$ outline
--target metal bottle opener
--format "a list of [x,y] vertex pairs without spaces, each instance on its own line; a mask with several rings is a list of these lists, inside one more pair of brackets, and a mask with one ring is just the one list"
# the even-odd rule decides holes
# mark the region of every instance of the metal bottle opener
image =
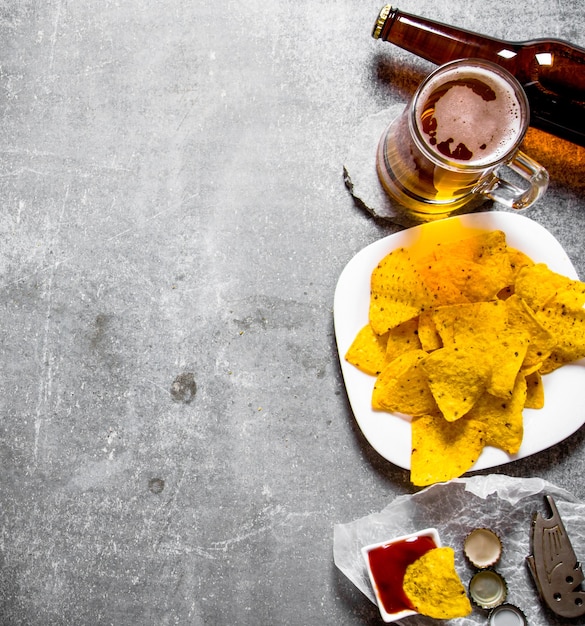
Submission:
[[573,618],[585,615],[585,591],[581,588],[581,584],[585,578],[553,499],[550,495],[544,497],[549,506],[553,516],[545,519],[540,513],[536,513],[533,519],[531,528],[532,554],[527,557],[527,564],[543,601],[555,614],[567,618]]

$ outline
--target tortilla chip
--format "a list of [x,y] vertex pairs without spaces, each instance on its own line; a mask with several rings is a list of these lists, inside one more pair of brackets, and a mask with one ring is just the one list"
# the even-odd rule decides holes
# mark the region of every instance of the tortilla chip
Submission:
[[582,309],[585,304],[585,283],[577,281],[571,281],[567,286],[554,297],[553,302],[558,305],[571,312],[577,312]]
[[[529,337],[524,330],[508,327],[507,303],[498,300],[436,308],[432,316],[444,346],[472,347],[482,355],[477,358],[483,363],[481,373],[488,365],[492,370],[492,376],[485,386],[488,392],[505,398],[511,395],[517,374],[524,361],[529,344]],[[470,363],[469,368],[476,367],[476,363]]]
[[446,421],[441,415],[430,415],[413,418],[412,426],[411,482],[416,486],[425,486],[438,482],[447,481],[462,475],[470,469],[477,460],[484,447],[483,437],[484,431],[484,425],[476,420],[472,420],[467,417],[451,422]]
[[438,412],[436,404],[428,384],[426,372],[419,366],[427,354],[421,350],[413,350],[403,354],[387,365],[375,381],[372,397],[372,407],[376,410],[383,410],[401,413],[413,416]]
[[535,371],[525,376],[527,390],[525,404],[525,408],[540,409],[544,407],[544,390],[542,377],[539,371]]
[[399,248],[387,255],[372,272],[371,281],[371,293],[369,309],[369,319],[375,333],[382,335],[392,328],[417,316],[428,304],[428,294],[407,250],[403,248]]
[[523,375],[518,375],[511,399],[498,398],[489,394],[483,395],[468,414],[467,418],[483,425],[483,443],[503,450],[509,454],[517,454],[523,439],[523,417],[522,413],[526,400],[526,381]]
[[513,280],[512,266],[504,234],[501,230],[480,233],[461,240],[447,243],[439,243],[419,263],[423,276],[433,288],[432,292],[439,294],[459,294],[459,299],[439,298],[437,305],[492,298]]
[[492,345],[498,333],[507,328],[507,314],[504,301],[493,300],[492,301],[472,303],[440,307],[433,311],[432,318],[444,346],[455,344],[462,345]]
[[499,229],[490,231],[481,231],[464,238],[448,242],[439,241],[427,255],[421,261],[447,259],[459,259],[471,261],[480,264],[506,270],[510,265],[505,233]]
[[428,384],[435,400],[445,419],[450,422],[460,419],[469,411],[485,391],[492,374],[491,362],[484,359],[484,354],[473,346],[451,346],[434,351],[422,361],[422,368],[428,376]]
[[411,351],[401,355],[392,361],[387,363],[377,377],[373,387],[372,400],[372,408],[375,410],[384,410],[384,399],[391,394],[393,388],[396,384],[397,379],[401,376],[426,355],[423,351]]
[[534,265],[534,261],[527,255],[525,253],[513,248],[508,247],[508,256],[511,268],[512,275],[508,285],[498,292],[498,298],[504,300],[506,299],[515,293],[515,283],[518,273],[525,267],[530,267]]
[[491,350],[487,345],[483,357],[491,363],[492,369],[490,380],[487,386],[487,392],[501,398],[511,398],[518,374],[524,362],[529,344],[529,336],[524,331],[506,330],[499,333],[493,344],[491,344]]
[[367,374],[377,376],[383,368],[386,362],[386,347],[387,335],[377,335],[368,323],[359,331],[347,352],[346,351],[345,359],[359,369]]
[[[508,285],[510,276],[502,276],[496,273],[492,269],[470,261],[451,259],[445,259],[441,264],[437,264],[435,270],[440,272],[442,283],[450,284],[452,288],[456,288],[463,296],[457,302],[474,302],[493,299],[504,288]],[[444,304],[457,303],[455,300]]]
[[535,263],[529,256],[523,252],[517,249],[508,246],[507,250],[510,263],[512,271],[512,278],[511,283],[514,283],[517,275],[523,267],[532,267]]
[[511,279],[511,272],[501,274],[493,268],[483,266],[478,264],[474,264],[468,269],[469,275],[463,275],[463,267],[452,266],[454,271],[459,270],[460,272],[457,283],[463,294],[467,297],[470,302],[495,299],[500,291],[507,287]]
[[530,268],[524,268],[519,274],[517,282],[516,291],[534,311],[537,320],[553,337],[555,345],[541,370],[542,374],[548,373],[563,365],[585,357],[585,283],[565,277],[552,271],[544,264],[537,264]]
[[387,336],[386,359],[389,362],[402,354],[411,350],[421,350],[421,342],[418,335],[418,317],[402,323],[388,331]]
[[528,333],[529,340],[523,364],[524,369],[541,363],[548,357],[555,345],[555,340],[553,336],[538,320],[534,312],[523,299],[516,294],[506,300],[506,307],[508,315],[508,323],[510,328],[524,331]]
[[545,263],[539,263],[529,267],[525,267],[521,269],[516,278],[515,285],[515,292],[519,297],[523,298],[533,311],[537,311],[548,304],[555,297],[558,292],[563,291],[570,287],[575,281],[552,271]]
[[418,318],[418,336],[423,350],[430,352],[443,346],[440,336],[437,331],[432,315],[433,309],[421,312]]
[[[463,293],[454,279],[457,275],[453,267],[454,262],[445,259],[429,261],[427,264],[420,263],[417,265],[422,280],[431,297],[430,301],[433,307],[469,302],[469,300]],[[464,265],[469,263],[463,261]]]
[[[537,319],[541,324],[554,338],[556,345],[547,361],[552,362],[558,367],[564,364],[576,361],[585,357],[585,308],[572,311],[562,304],[555,303],[551,306],[547,306],[535,313]],[[552,370],[543,368],[542,373]]]
[[404,575],[403,586],[405,594],[418,613],[437,619],[452,619],[465,616],[471,613],[472,608],[464,587],[456,571],[454,551],[451,547],[440,547],[432,549],[408,566]]

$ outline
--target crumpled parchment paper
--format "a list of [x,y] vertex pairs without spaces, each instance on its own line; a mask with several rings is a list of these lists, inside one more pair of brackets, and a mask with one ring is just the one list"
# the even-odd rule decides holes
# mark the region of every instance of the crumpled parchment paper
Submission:
[[[504,475],[491,474],[486,476],[476,476],[433,485],[413,495],[399,496],[380,511],[346,524],[339,524],[334,527],[334,560],[337,567],[375,604],[375,597],[369,581],[364,560],[360,551],[362,546],[383,541],[431,527],[437,528],[443,545],[454,547],[457,570],[466,588],[475,570],[464,558],[462,547],[466,534],[477,527],[489,527],[499,535],[503,544],[503,554],[495,569],[506,578],[508,589],[508,602],[516,605],[524,612],[531,626],[567,625],[567,621],[557,617],[542,604],[524,559],[531,553],[530,531],[533,515],[539,511],[545,518],[551,515],[543,496],[550,495],[554,499],[578,560],[585,560],[585,505],[567,491],[539,478],[515,478]],[[444,625],[472,626],[487,623],[488,611],[476,607],[468,617],[442,621]],[[420,614],[399,621],[406,626],[429,626],[438,622]],[[585,619],[571,620],[571,624],[585,624]]]

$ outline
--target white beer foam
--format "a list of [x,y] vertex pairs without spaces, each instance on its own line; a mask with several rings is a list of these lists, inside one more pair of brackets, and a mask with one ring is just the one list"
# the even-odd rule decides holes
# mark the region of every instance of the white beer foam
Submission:
[[[448,82],[465,80],[470,78],[479,80],[489,86],[496,94],[495,100],[486,101],[469,86],[458,84],[453,86],[439,98],[435,106],[434,116],[437,121],[436,144],[452,140],[449,145],[452,152],[459,143],[464,144],[473,155],[469,160],[450,158],[455,161],[472,165],[485,165],[498,161],[512,150],[523,127],[521,116],[521,106],[511,85],[498,75],[478,67],[454,68],[440,76],[425,87],[420,95],[417,118],[420,127],[420,114],[424,105],[432,94]],[[431,150],[441,155],[436,146],[431,145],[430,138],[421,128],[421,133]]]

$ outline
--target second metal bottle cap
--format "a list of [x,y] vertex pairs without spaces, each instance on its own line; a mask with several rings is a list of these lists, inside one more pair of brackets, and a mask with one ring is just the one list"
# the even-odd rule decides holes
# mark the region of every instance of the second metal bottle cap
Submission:
[[491,611],[489,618],[489,626],[527,626],[528,623],[523,612],[515,606],[508,604],[503,604]]
[[469,593],[473,602],[480,607],[486,609],[494,608],[505,602],[507,595],[507,586],[505,580],[496,572],[492,570],[479,570],[472,578],[469,584]]

